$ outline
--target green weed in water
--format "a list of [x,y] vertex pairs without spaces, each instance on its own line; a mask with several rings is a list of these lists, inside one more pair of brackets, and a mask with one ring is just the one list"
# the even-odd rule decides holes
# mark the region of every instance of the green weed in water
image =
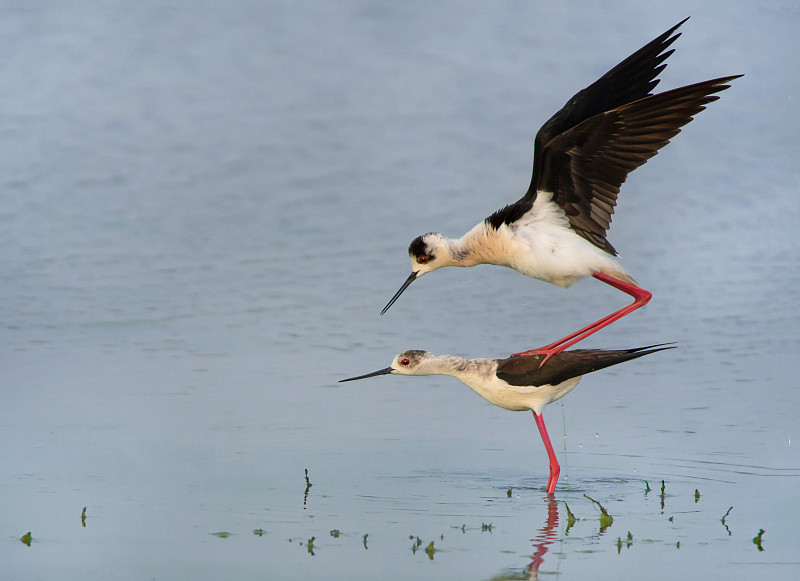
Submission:
[[306,509],[307,501],[310,488],[313,486],[311,482],[310,481],[308,474],[308,470],[306,467],[305,472],[305,478],[306,486],[305,488],[303,504],[304,510]]
[[609,527],[613,524],[613,518],[600,503],[585,494],[584,493],[584,497],[588,499],[592,502],[597,505],[601,512],[600,521],[600,533],[602,533]]
[[565,534],[568,534],[571,527],[575,524],[576,520],[575,516],[571,511],[567,503],[565,501],[565,505],[567,512],[567,526],[565,530]]
[[[626,539],[624,542],[626,548],[630,548],[633,543],[633,537],[632,532],[628,531]],[[623,540],[618,536],[617,544],[618,554],[620,554],[623,544]]]
[[726,519],[730,513],[733,507],[731,505],[721,520],[721,521],[726,530],[727,531],[729,536],[732,534],[727,524],[726,523]]
[[417,549],[421,547],[422,542],[420,538],[417,536],[416,538],[414,535],[410,535],[409,539],[413,541],[412,548],[412,553],[416,553]]
[[765,531],[764,529],[760,529],[757,535],[753,538],[753,542],[757,547],[758,551],[762,551],[764,550],[762,546],[762,535],[763,535]]

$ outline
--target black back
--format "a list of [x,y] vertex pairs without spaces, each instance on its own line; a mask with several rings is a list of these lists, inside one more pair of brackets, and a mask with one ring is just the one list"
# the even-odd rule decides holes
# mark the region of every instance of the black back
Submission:
[[514,386],[530,386],[557,385],[567,380],[655,352],[673,348],[662,344],[624,350],[581,349],[566,351],[554,355],[541,367],[541,362],[545,355],[515,356],[499,361],[496,376]]

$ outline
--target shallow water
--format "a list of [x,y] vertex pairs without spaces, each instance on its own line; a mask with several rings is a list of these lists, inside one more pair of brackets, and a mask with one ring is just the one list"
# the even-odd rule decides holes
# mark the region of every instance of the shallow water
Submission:
[[[0,561],[8,578],[419,578],[522,579],[544,574],[566,578],[797,577],[798,395],[798,252],[797,79],[788,74],[799,55],[800,10],[790,2],[757,9],[747,3],[655,6],[504,3],[241,3],[187,7],[148,3],[4,8],[0,21],[2,114],[0,137],[0,366],[2,459]],[[690,13],[660,86],[669,88],[719,75],[747,74],[624,186],[610,236],[626,267],[655,296],[650,305],[586,341],[586,346],[622,348],[676,340],[679,348],[587,376],[567,398],[544,411],[563,468],[554,503],[546,497],[547,459],[531,416],[495,409],[451,378],[381,377],[342,385],[337,380],[384,367],[403,349],[499,357],[548,342],[624,304],[618,292],[587,280],[565,291],[499,268],[446,269],[416,282],[383,318],[377,313],[408,274],[405,247],[415,235],[432,230],[458,235],[527,188],[533,134],[571,94]],[[604,505],[614,522],[601,531],[600,510],[584,494]],[[567,505],[578,521],[568,527]]]

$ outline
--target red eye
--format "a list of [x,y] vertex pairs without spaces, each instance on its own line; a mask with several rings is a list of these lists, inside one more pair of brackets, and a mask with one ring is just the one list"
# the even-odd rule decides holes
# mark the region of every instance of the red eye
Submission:
[[405,358],[400,361],[401,365],[406,366],[407,366],[410,364],[410,360],[407,358]]
[[417,258],[418,263],[424,264],[428,262],[428,257],[426,256],[421,256]]

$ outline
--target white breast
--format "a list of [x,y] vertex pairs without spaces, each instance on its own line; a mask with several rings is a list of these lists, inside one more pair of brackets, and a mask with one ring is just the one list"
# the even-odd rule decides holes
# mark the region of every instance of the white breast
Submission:
[[497,406],[510,411],[525,411],[532,410],[539,414],[546,405],[561,398],[572,390],[579,383],[581,376],[569,379],[555,386],[548,385],[538,386],[511,386],[495,376],[488,378],[480,378],[473,376],[457,377],[484,399]]
[[594,272],[625,271],[612,256],[595,246],[572,230],[561,208],[551,201],[552,195],[540,191],[533,207],[525,216],[510,228],[511,233],[517,240],[510,266],[528,276],[566,287],[583,278],[591,276]]

